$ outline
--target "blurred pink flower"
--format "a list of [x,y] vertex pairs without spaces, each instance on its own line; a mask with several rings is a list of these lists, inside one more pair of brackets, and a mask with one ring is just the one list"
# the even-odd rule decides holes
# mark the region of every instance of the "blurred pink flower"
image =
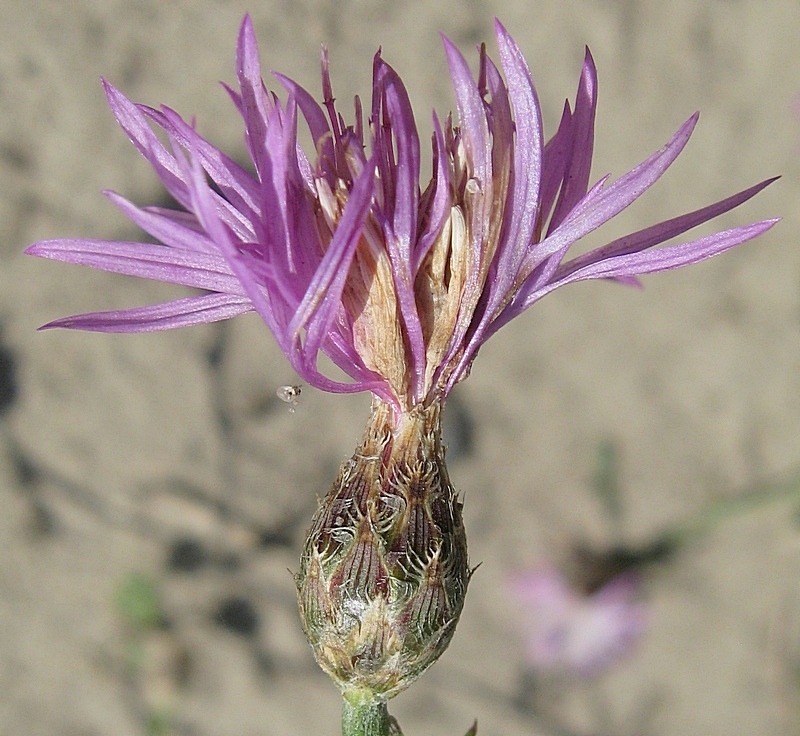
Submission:
[[639,578],[632,574],[620,575],[593,592],[586,594],[578,590],[558,571],[552,568],[543,568],[536,571],[519,574],[512,579],[511,589],[521,608],[520,617],[527,641],[526,650],[527,663],[535,670],[586,676],[598,674],[629,652],[645,629],[646,623],[646,612],[644,604],[638,601]]

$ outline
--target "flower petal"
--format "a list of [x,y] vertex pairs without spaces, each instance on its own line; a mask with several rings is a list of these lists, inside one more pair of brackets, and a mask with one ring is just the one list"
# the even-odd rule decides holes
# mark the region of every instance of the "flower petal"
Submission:
[[531,269],[552,255],[563,252],[572,244],[614,217],[635,201],[661,177],[682,151],[689,139],[698,119],[696,112],[679,129],[670,141],[660,150],[605,188],[595,185],[567,216],[559,227],[539,244],[531,249],[527,266]]
[[105,191],[106,196],[133,222],[143,230],[157,240],[172,248],[205,253],[218,253],[218,248],[202,230],[194,215],[186,212],[153,207],[140,208],[115,192]]
[[259,201],[258,183],[253,176],[196,132],[194,128],[185,121],[174,111],[165,106],[160,110],[145,107],[141,108],[145,115],[151,119],[163,129],[186,150],[192,149],[198,157],[203,167],[235,210],[242,212],[248,220],[261,216]]
[[586,48],[583,68],[575,103],[575,107],[570,119],[570,140],[568,148],[569,160],[563,175],[562,184],[559,198],[549,224],[550,232],[555,229],[586,194],[589,180],[593,153],[595,116],[597,101],[597,72],[590,50]]
[[309,92],[295,82],[281,74],[275,73],[274,75],[294,99],[309,127],[319,158],[327,164],[322,166],[329,184],[334,184],[334,175],[335,153],[331,130],[324,112]]
[[[380,124],[376,121],[374,135],[374,147],[380,174],[379,179],[384,188],[383,205],[385,210],[383,227],[385,243],[393,271],[394,284],[407,341],[411,380],[410,392],[415,402],[424,400],[423,382],[425,374],[425,348],[422,328],[415,299],[413,266],[414,246],[418,232],[420,153],[419,139],[408,94],[398,75],[389,65],[378,58],[375,69],[375,95],[382,107]],[[396,151],[397,161],[393,160]]]
[[[538,244],[532,246],[522,273],[525,282],[520,292],[533,292],[549,282],[570,247],[583,237],[614,217],[636,200],[662,176],[684,148],[696,124],[699,114],[695,113],[679,129],[670,141],[660,150],[605,188],[606,176],[595,184],[556,230]],[[514,299],[519,303],[524,300]]]
[[253,27],[252,20],[248,13],[242,23],[237,44],[236,70],[241,90],[240,97],[241,110],[245,125],[245,136],[248,148],[258,174],[262,177],[264,165],[264,143],[269,115],[273,107],[264,87],[261,75],[260,60],[257,41]]
[[171,301],[166,303],[122,310],[89,313],[59,319],[38,328],[42,330],[54,328],[77,329],[88,331],[112,333],[138,333],[160,331],[224,320],[252,311],[252,305],[248,299],[228,294],[207,294]]
[[433,117],[434,133],[432,137],[432,145],[433,169],[431,182],[421,198],[420,213],[420,223],[422,229],[418,237],[414,254],[413,273],[415,278],[425,257],[444,226],[445,219],[449,216],[451,201],[451,195],[449,183],[449,168],[448,155],[443,132],[438,118],[434,112]]
[[282,349],[286,350],[286,337],[281,325],[277,322],[267,294],[256,276],[258,270],[249,262],[253,259],[238,248],[225,224],[220,217],[212,192],[207,183],[201,166],[193,155],[190,162],[182,156],[178,156],[177,160],[187,184],[190,201],[190,210],[195,213],[201,225],[218,247],[228,266],[235,275],[256,310],[271,330]]
[[561,119],[557,131],[546,143],[543,154],[541,191],[540,212],[539,227],[545,223],[552,210],[561,186],[566,175],[565,173],[570,160],[570,153],[572,113],[568,99],[564,106]]
[[243,297],[245,293],[239,282],[221,256],[202,253],[196,253],[143,243],[72,239],[60,239],[36,243],[26,250],[28,254],[74,264],[84,265],[100,270],[208,290]]
[[482,188],[488,186],[491,173],[491,141],[483,101],[466,61],[461,53],[446,37],[442,36],[455,94],[461,135],[466,151],[466,157],[472,167],[472,173]]
[[590,279],[607,278],[620,279],[677,268],[705,260],[764,233],[780,220],[773,219],[735,228],[680,244],[615,256],[591,263],[549,281],[533,291],[522,291],[492,327],[493,332],[550,292],[569,283]]
[[779,177],[773,177],[716,203],[708,206],[641,230],[618,239],[608,244],[577,257],[559,267],[556,276],[561,277],[586,265],[613,257],[644,250],[681,234],[738,206],[754,196]]
[[182,206],[188,208],[189,203],[185,185],[181,178],[181,172],[174,158],[160,141],[150,126],[140,108],[107,81],[102,80],[110,108],[116,119],[140,153],[146,158],[169,193]]
[[513,107],[515,132],[513,167],[508,199],[505,203],[503,230],[488,284],[490,291],[481,324],[470,340],[476,350],[482,340],[483,331],[502,302],[507,299],[516,281],[525,256],[534,238],[539,211],[543,148],[540,106],[529,68],[519,48],[501,24],[496,20],[496,29],[501,60],[507,81],[510,101]]
[[356,181],[333,237],[300,305],[286,332],[293,341],[298,341],[301,331],[306,330],[304,352],[306,359],[316,361],[316,354],[320,349],[340,307],[342,292],[352,258],[361,236],[361,229],[371,202],[375,166],[370,162]]

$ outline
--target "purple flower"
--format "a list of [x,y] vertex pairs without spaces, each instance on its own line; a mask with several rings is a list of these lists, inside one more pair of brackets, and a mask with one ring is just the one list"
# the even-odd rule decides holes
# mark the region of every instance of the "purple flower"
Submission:
[[[421,144],[408,96],[400,77],[378,54],[374,60],[372,102],[366,118],[357,98],[351,125],[335,108],[326,53],[322,58],[322,105],[289,78],[275,75],[286,96],[283,102],[264,87],[252,22],[246,16],[239,35],[236,64],[239,91],[228,90],[243,119],[252,169],[241,167],[205,139],[173,110],[134,104],[107,82],[106,91],[114,116],[182,209],[140,208],[113,192],[107,195],[132,220],[161,244],[65,239],[37,242],[26,251],[34,255],[201,289],[203,293],[152,306],[62,318],[45,326],[107,332],[151,331],[225,319],[254,310],[263,318],[300,377],[311,385],[334,393],[370,390],[400,413],[444,397],[466,375],[479,348],[491,335],[553,289],[578,280],[602,278],[633,284],[639,275],[699,262],[765,232],[776,220],[739,227],[680,244],[652,248],[746,201],[770,183],[770,179],[721,201],[618,239],[568,260],[570,246],[621,212],[655,183],[682,151],[698,119],[695,113],[663,148],[612,183],[607,176],[589,187],[597,93],[596,69],[587,50],[574,107],[566,104],[557,132],[546,142],[531,74],[519,48],[498,21],[496,25],[500,70],[481,47],[476,81],[460,51],[443,39],[456,99],[457,123],[433,115],[432,178],[420,188]],[[322,352],[353,380],[344,383],[324,375],[317,366]],[[310,158],[298,145],[298,119],[304,119],[316,146]],[[163,144],[152,126],[167,134]]]
[[583,594],[574,589],[562,574],[551,568],[518,575],[512,582],[512,590],[520,605],[520,618],[523,622],[527,661],[534,671],[587,676],[598,674],[629,652],[644,630],[646,623],[646,613],[644,605],[638,601],[638,578],[630,573],[616,577],[591,594]]

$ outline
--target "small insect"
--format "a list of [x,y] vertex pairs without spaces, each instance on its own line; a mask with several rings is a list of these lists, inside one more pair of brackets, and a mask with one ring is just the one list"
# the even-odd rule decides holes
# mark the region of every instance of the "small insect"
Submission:
[[293,414],[298,403],[302,388],[301,385],[285,385],[279,387],[276,392],[278,398],[289,405],[289,412]]

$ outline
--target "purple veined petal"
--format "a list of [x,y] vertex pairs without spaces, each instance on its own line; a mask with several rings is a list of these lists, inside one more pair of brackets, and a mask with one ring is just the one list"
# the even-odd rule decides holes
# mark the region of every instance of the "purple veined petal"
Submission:
[[265,256],[280,261],[279,271],[289,274],[294,271],[293,256],[288,236],[287,209],[287,163],[294,154],[296,143],[296,108],[293,101],[290,101],[286,115],[282,116],[276,108],[270,115],[264,143],[265,154],[262,160],[261,182],[263,207],[269,215],[260,224],[259,238],[265,245]]
[[572,113],[568,99],[562,111],[562,116],[557,131],[545,144],[543,153],[539,227],[543,230],[543,226],[551,212],[560,188],[566,175],[566,169],[569,163],[569,147],[571,139]]
[[271,300],[273,312],[284,330],[294,316],[297,306],[302,300],[322,255],[318,232],[315,227],[316,215],[308,198],[297,157],[296,103],[291,97],[281,123],[271,116],[267,132],[264,178],[262,182],[262,197],[265,209],[272,214],[259,228],[264,251],[264,258],[274,266],[275,278],[271,279],[267,289],[280,295],[281,299]]
[[483,329],[513,287],[530,244],[534,240],[540,194],[543,150],[543,139],[540,108],[531,73],[519,48],[501,24],[496,20],[496,30],[501,61],[505,74],[510,102],[513,108],[515,133],[513,151],[514,156],[511,182],[501,238],[489,282],[491,288],[481,323],[471,340],[475,348],[480,344]]
[[302,170],[302,160],[286,152],[286,222],[288,243],[287,247],[292,255],[291,262],[294,270],[288,275],[288,280],[292,284],[294,304],[299,304],[323,256],[324,250],[316,223],[315,196],[309,194],[305,181],[306,173]]
[[[220,216],[198,160],[193,157],[191,162],[179,157],[178,162],[187,181],[192,202],[192,208],[202,225],[219,247],[229,266],[238,279],[254,307],[271,330],[280,346],[300,375],[311,384],[328,391],[347,392],[365,390],[358,385],[346,384],[331,380],[319,373],[306,357],[306,353],[287,329],[286,324],[276,318],[275,310],[268,299],[268,294],[256,279],[243,254],[237,248]],[[277,299],[278,289],[269,291],[269,299]],[[370,190],[367,185],[366,194],[364,208],[368,207]],[[346,208],[340,228],[348,217]],[[340,295],[342,284],[339,288]]]
[[279,295],[277,299],[270,298],[272,311],[283,332],[288,334],[287,327],[293,318],[322,257],[322,247],[319,242],[319,234],[315,227],[316,214],[307,198],[297,159],[296,107],[294,99],[290,98],[282,123],[271,117],[267,132],[265,166],[262,193],[265,210],[273,214],[260,228],[265,260],[272,264],[274,276],[267,285],[268,293]]
[[517,175],[515,141],[515,124],[507,87],[496,65],[486,56],[482,56],[481,71],[481,83],[485,88],[489,99],[487,117],[489,121],[492,139],[492,164],[493,180],[491,189],[490,218],[480,241],[472,240],[477,256],[468,276],[465,288],[465,308],[459,316],[459,326],[465,326],[465,330],[456,330],[447,355],[447,362],[458,352],[462,356],[471,350],[473,345],[479,345],[483,328],[496,304],[503,300],[505,293],[515,281],[519,262],[516,256],[524,254],[527,242],[520,244],[516,241],[520,222],[531,203],[523,202],[524,209],[515,209],[515,179]]
[[[385,380],[365,366],[361,357],[354,346],[354,340],[352,334],[352,329],[344,329],[340,323],[329,332],[329,338],[323,346],[323,352],[338,366],[353,377],[356,381],[366,385],[387,387]],[[347,312],[340,310],[337,321],[341,323],[341,316]]]
[[364,131],[363,110],[360,97],[355,94],[354,101],[354,120],[353,131],[357,139],[363,142],[364,140]]
[[153,207],[139,208],[128,200],[115,192],[105,191],[106,196],[135,224],[154,238],[172,248],[205,253],[218,253],[218,247],[201,231],[194,215],[181,211],[171,211]]
[[181,178],[180,170],[174,158],[161,143],[139,108],[106,80],[102,80],[108,101],[113,114],[119,124],[139,151],[147,160],[172,197],[182,206],[189,209],[185,183]]
[[[471,203],[465,209],[469,210],[467,228],[470,238],[468,245],[469,261],[462,293],[462,301],[449,349],[442,363],[449,363],[456,352],[460,352],[462,343],[472,323],[474,311],[480,300],[488,271],[485,245],[489,240],[489,232],[492,222],[492,206],[494,202],[494,188],[492,164],[492,142],[484,100],[463,56],[447,38],[442,36],[453,84],[459,118],[458,133],[471,180],[464,196],[471,199]],[[481,47],[481,81],[485,73],[485,49]]]
[[273,163],[273,180],[277,206],[280,213],[282,229],[280,236],[285,242],[278,240],[274,250],[285,254],[286,259],[283,265],[285,282],[292,285],[292,305],[299,304],[322,258],[323,250],[316,224],[317,214],[315,210],[316,188],[312,181],[310,190],[306,177],[312,177],[304,156],[298,154],[299,148],[297,137],[297,107],[294,97],[289,97],[283,124],[279,129],[283,137],[273,139],[268,135],[269,150],[273,152],[271,159]]
[[316,354],[320,349],[340,307],[342,293],[351,262],[360,238],[363,225],[371,203],[373,187],[374,165],[371,161],[355,182],[333,237],[300,305],[286,332],[292,341],[298,341],[301,331],[305,330],[305,343],[303,350],[307,360],[316,361]]
[[[466,329],[460,317],[454,341],[445,359],[447,363],[457,357],[457,366],[451,375],[451,384],[465,371],[484,338],[484,334],[491,320],[511,294],[536,229],[541,180],[542,148],[542,127],[538,101],[529,68],[513,40],[498,21],[496,29],[502,62],[508,85],[507,91],[495,66],[487,59],[483,66],[492,96],[493,148],[510,147],[514,162],[493,161],[492,168],[494,177],[502,176],[496,165],[510,167],[508,191],[499,210],[504,216],[497,249],[487,280],[478,286],[482,291],[479,302],[474,302],[473,310],[467,315],[472,323]],[[515,138],[511,126],[506,97],[514,107]],[[465,345],[464,338],[468,333],[470,337]],[[464,292],[469,295],[470,283]]]
[[[241,241],[253,241],[258,236],[254,229],[254,225],[260,222],[262,218],[253,218],[241,211],[225,198],[215,191],[211,191],[211,196],[217,210],[219,217]],[[185,158],[183,151],[189,149],[184,149],[177,140],[167,133],[173,156],[176,162]],[[193,212],[190,193],[189,199],[185,206],[188,211]]]
[[449,213],[451,202],[449,180],[449,168],[444,136],[438,118],[434,112],[433,117],[433,124],[434,132],[432,138],[433,173],[429,188],[421,201],[421,209],[420,226],[422,230],[418,237],[413,258],[413,267],[412,272],[415,278],[423,261],[439,234]]
[[[425,374],[425,348],[421,323],[417,309],[412,268],[413,245],[417,236],[417,226],[420,166],[420,145],[410,101],[400,78],[390,66],[381,61],[377,66],[375,84],[383,104],[384,119],[376,127],[377,156],[380,161],[392,150],[396,150],[397,156],[393,172],[393,190],[391,199],[385,198],[385,204],[393,203],[393,210],[385,213],[390,219],[384,226],[384,236],[393,273],[395,289],[408,343],[412,381],[411,394],[416,402],[424,399],[422,382]],[[378,137],[382,131],[385,136]]]
[[735,228],[687,242],[655,249],[624,254],[589,263],[578,269],[571,270],[534,290],[522,289],[517,297],[490,327],[491,335],[534,303],[549,293],[569,283],[591,279],[627,279],[641,275],[672,269],[700,262],[763,234],[780,220],[771,219]]
[[315,184],[312,166],[298,141],[295,159],[298,170],[301,176],[300,180],[304,186],[304,190],[313,196],[315,193]]
[[194,150],[198,156],[203,167],[224,195],[236,209],[244,212],[249,219],[260,215],[260,205],[258,201],[258,184],[254,177],[238,164],[210,143],[172,109],[165,106],[160,110],[145,108],[142,112],[162,128],[184,148]]
[[100,270],[240,296],[245,297],[243,289],[221,256],[174,249],[164,246],[141,243],[72,239],[60,239],[36,243],[26,250],[27,254],[74,264],[87,266]]
[[258,174],[261,178],[264,162],[264,143],[269,115],[273,106],[265,89],[261,75],[261,67],[257,41],[250,16],[246,14],[240,29],[237,45],[236,68],[241,91],[240,95],[242,116],[244,120],[247,145]]
[[508,89],[496,65],[487,55],[482,60],[482,77],[489,100],[487,104],[487,112],[492,142],[492,158],[491,162],[494,179],[492,193],[495,199],[491,206],[496,213],[493,225],[496,231],[505,225],[506,217],[505,206],[514,199],[512,190],[515,173],[514,159],[515,147],[515,124]]
[[139,333],[160,331],[225,320],[253,311],[251,302],[245,297],[227,294],[205,294],[172,301],[166,303],[129,309],[90,313],[58,319],[40,327],[40,330],[59,328],[110,333]]
[[[286,352],[297,372],[313,385],[328,391],[339,392],[356,392],[369,389],[396,407],[397,399],[387,388],[385,381],[363,381],[364,369],[361,359],[352,363],[348,362],[341,342],[335,337],[334,324],[341,312],[341,297],[352,258],[361,236],[362,226],[370,208],[374,175],[374,164],[370,161],[354,184],[332,240],[296,313],[286,332],[291,346]],[[329,355],[339,367],[356,379],[356,384],[347,384],[335,381],[319,373],[316,364],[320,350]],[[301,342],[300,334],[305,330],[305,340]]]
[[378,396],[385,402],[389,404],[394,404],[396,400],[384,379],[365,367],[361,358],[352,346],[352,338],[348,340],[332,329],[322,351],[340,368],[353,378],[355,382],[351,384],[342,384],[335,381],[335,386],[348,386],[347,391],[343,391],[339,388],[334,388],[334,392],[340,393],[344,392],[351,393],[368,390]]
[[[706,207],[655,225],[619,239],[565,263],[560,263],[572,243],[567,242],[563,248],[541,264],[530,275],[520,291],[522,298],[526,294],[535,292],[553,280],[559,278],[589,263],[615,256],[649,248],[678,235],[735,207],[749,199],[775,180],[774,178],[764,181],[744,191]],[[633,276],[611,277],[622,283],[637,285],[639,281]],[[591,196],[600,186],[596,185],[587,197]]]
[[738,206],[754,196],[780,177],[773,177],[716,203],[627,235],[601,247],[577,257],[559,267],[556,272],[556,277],[561,278],[572,272],[589,264],[610,258],[644,250],[677,236]]
[[467,151],[467,159],[472,163],[473,169],[472,174],[483,188],[488,186],[491,173],[491,143],[483,101],[465,58],[446,36],[441,36],[450,70],[459,118],[459,126],[463,143]]
[[[267,294],[258,283],[226,230],[224,223],[220,220],[199,162],[194,157],[191,162],[178,160],[185,168],[184,175],[189,183],[193,207],[201,223],[219,246],[231,269],[237,276],[252,305],[272,331],[279,345],[301,377],[309,383],[325,391],[342,393],[363,391],[365,387],[360,383],[346,384],[330,379],[316,369],[316,350],[312,362],[309,358],[313,351],[302,350],[295,336],[282,324],[276,320],[274,310],[267,298]],[[363,177],[369,183],[365,187],[361,179],[351,195],[351,202],[360,185],[366,192],[361,192],[355,202],[362,200],[361,222],[369,204],[371,171],[368,176]],[[348,207],[346,207],[339,228],[344,227],[343,235],[347,233]],[[334,308],[339,304],[345,271],[333,275],[342,279]],[[330,324],[322,328],[323,338]],[[307,330],[307,339],[315,326],[312,322],[312,330]],[[321,339],[313,334],[314,340]],[[349,217],[358,217],[357,213]]]
[[623,254],[592,263],[567,275],[562,281],[572,280],[572,276],[578,276],[577,280],[596,278],[622,278],[668,270],[700,262],[756,237],[773,227],[780,220],[772,219],[727,230],[681,244]]
[[230,269],[234,273],[255,309],[273,333],[280,347],[287,353],[286,333],[280,324],[276,322],[274,313],[265,291],[254,275],[254,271],[250,269],[243,253],[240,252],[220,216],[214,201],[213,193],[206,182],[205,174],[196,158],[188,161],[181,155],[177,160],[182,167],[184,176],[188,185],[191,202],[191,210],[195,213],[203,227],[219,248]]
[[387,65],[382,61],[380,49],[373,57],[373,74],[370,125],[373,155],[377,172],[375,197],[377,206],[376,213],[384,229],[390,226],[396,197],[394,189],[397,163],[395,159],[395,150],[392,141],[391,124],[387,114],[385,100],[385,86],[382,78],[387,72]]
[[309,127],[319,158],[323,161],[330,162],[322,170],[329,184],[333,184],[335,177],[335,154],[332,133],[323,110],[310,93],[292,80],[279,73],[274,73],[276,78],[294,99]]
[[[543,260],[536,264],[532,271],[528,270],[532,262],[530,258],[520,271],[522,285],[521,290],[535,291],[541,286],[550,282],[566,254],[575,241],[565,240],[562,244],[560,249],[548,255]],[[593,186],[582,200],[583,205],[587,206],[602,194],[610,175],[606,175]],[[531,250],[539,246],[533,245]]]
[[244,118],[245,113],[241,94],[224,82],[220,82],[221,85],[230,98],[240,115]]
[[539,243],[532,246],[523,268],[523,278],[528,278],[540,264],[549,259],[545,277],[539,276],[536,283],[546,283],[570,246],[627,208],[660,178],[683,150],[696,124],[699,114],[695,113],[680,128],[664,147],[615,181],[608,188],[604,186],[607,176],[594,185],[555,231]]
[[583,68],[577,93],[574,111],[571,116],[570,129],[571,142],[569,146],[570,158],[563,176],[563,182],[558,200],[549,225],[549,232],[553,231],[586,194],[589,180],[593,153],[595,116],[597,101],[597,72],[590,50],[586,48]]

